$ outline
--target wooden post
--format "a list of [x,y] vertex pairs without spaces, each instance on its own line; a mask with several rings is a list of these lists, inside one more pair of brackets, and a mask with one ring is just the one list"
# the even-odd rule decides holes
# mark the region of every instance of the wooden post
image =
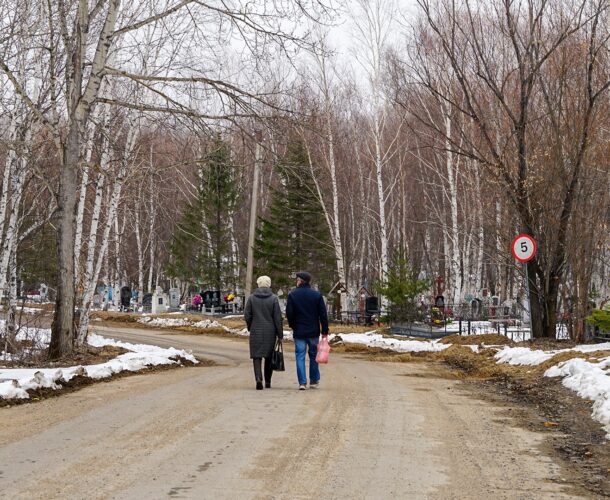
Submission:
[[256,142],[254,172],[252,189],[249,232],[246,275],[245,292],[245,300],[247,301],[251,293],[252,288],[254,255],[254,246],[256,229],[257,211],[259,188],[260,165],[262,158],[262,132],[256,131]]

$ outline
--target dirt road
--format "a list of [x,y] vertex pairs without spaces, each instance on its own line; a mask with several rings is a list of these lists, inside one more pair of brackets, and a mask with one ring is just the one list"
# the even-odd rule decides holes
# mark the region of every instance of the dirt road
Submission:
[[124,340],[193,349],[194,354],[217,361],[221,366],[185,368],[147,375],[138,375],[96,385],[43,402],[0,409],[0,498],[100,498],[145,499],[161,498],[232,499],[268,498],[289,499],[323,499],[579,498],[576,491],[563,484],[559,467],[537,450],[541,436],[513,426],[507,410],[473,398],[455,381],[438,378],[426,365],[374,363],[335,354],[323,369],[321,389],[298,392],[292,353],[287,353],[287,372],[274,374],[273,389],[255,392],[247,345],[243,340],[186,335],[170,335],[150,330],[98,328],[99,333]]

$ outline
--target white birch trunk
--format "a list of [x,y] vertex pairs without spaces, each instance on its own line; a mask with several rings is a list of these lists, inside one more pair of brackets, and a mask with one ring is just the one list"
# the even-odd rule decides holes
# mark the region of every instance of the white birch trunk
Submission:
[[136,242],[137,247],[138,265],[138,303],[142,303],[144,291],[144,257],[142,245],[142,241],[140,227],[140,215],[139,208],[135,206],[135,213],[134,217]]
[[103,197],[105,181],[105,175],[100,172],[96,184],[96,188],[90,228],[89,232],[89,236],[87,244],[87,256],[85,266],[85,272],[83,278],[83,286],[86,288],[82,299],[81,314],[83,314],[83,310],[86,306],[86,292],[93,277],[95,261],[95,252],[97,243],[98,229]]
[[[335,151],[334,137],[331,118],[332,116],[331,98],[326,63],[326,56],[324,42],[322,42],[322,50],[318,55],[318,62],[322,84],[322,90],[324,97],[325,115],[326,139],[328,150],[328,166],[331,178],[332,204],[332,215],[328,214],[324,200],[321,195],[322,193],[316,181],[316,186],[318,193],[320,202],[324,209],[332,241],[335,254],[337,272],[338,280],[346,286],[345,267],[340,228],[339,207],[339,201],[336,170]],[[312,164],[310,157],[310,167]]]
[[[380,263],[381,281],[385,282],[388,271],[388,245],[387,228],[385,204],[385,193],[383,177],[383,167],[381,139],[381,129],[380,118],[377,110],[374,120],[375,166],[379,205],[379,225],[381,248]],[[382,297],[382,303],[385,307],[386,298]]]
[[88,123],[88,130],[84,165],[81,180],[76,218],[75,231],[75,263],[74,267],[75,277],[75,281],[77,290],[83,286],[82,280],[83,274],[80,264],[82,244],[84,216],[84,212],[86,204],[86,200],[87,188],[89,180],[89,167],[93,155],[95,126],[93,122]]
[[[9,202],[9,191],[11,180],[12,171],[16,160],[16,154],[15,150],[11,148],[8,151],[5,163],[5,167],[3,175],[2,192],[0,200],[0,239],[2,239],[4,235],[4,230],[6,219],[6,213]],[[14,118],[11,118],[11,121],[8,136],[11,140],[15,139],[15,125]],[[2,297],[0,294],[0,301]]]
[[82,275],[82,271],[80,268],[80,263],[82,240],[83,230],[84,212],[86,201],[86,195],[89,178],[89,168],[88,163],[84,165],[82,176],[76,218],[75,241],[75,261],[74,265],[75,273],[75,279],[77,290],[78,290],[81,284]]
[[239,287],[239,250],[236,239],[235,235],[234,220],[234,216],[233,212],[229,218],[230,248],[231,246],[231,263],[233,272],[234,284],[235,288]]
[[476,263],[473,295],[477,294],[478,290],[482,289],[483,285],[483,270],[485,234],[484,233],[484,217],[482,201],[482,196],[480,182],[480,175],[478,167],[475,167],[476,183],[476,192],[475,194],[477,202],[478,239]]
[[502,287],[502,276],[503,272],[502,265],[503,260],[499,256],[503,255],[504,253],[502,246],[501,230],[502,224],[502,208],[501,203],[498,199],[495,204],[496,216],[496,263],[497,261],[496,270],[496,278],[495,289],[499,291]]
[[[306,148],[308,157],[308,161],[312,178],[316,189],[316,193],[322,209],[333,243],[337,265],[337,269],[339,280],[341,283],[345,284],[345,279],[341,241],[335,242],[338,234],[340,239],[340,232],[336,228],[337,224],[336,223],[337,219],[334,221],[326,206],[321,188],[314,169],[310,150],[306,143]],[[338,204],[337,202],[335,215],[338,219]],[[333,182],[336,190],[336,173]],[[334,165],[334,157],[330,162]],[[335,167],[331,167],[331,173]],[[333,193],[333,199],[337,194]],[[333,206],[336,205],[333,200]]]
[[115,306],[120,306],[120,289],[122,285],[121,278],[121,273],[122,271],[121,264],[120,245],[121,235],[118,218],[118,208],[116,209],[113,224],[113,228],[115,236],[114,243],[115,256],[115,261],[113,279],[113,288],[114,292],[113,297],[113,302]]
[[6,318],[6,335],[9,344],[14,346],[17,332],[16,323],[17,299],[17,265],[16,261],[17,245],[17,238],[13,238],[10,247],[9,270],[8,268],[9,282],[8,307]]
[[446,222],[443,222],[443,244],[444,260],[445,268],[444,270],[445,274],[444,279],[445,277],[445,284],[446,288],[452,285],[451,278],[452,280],[452,274],[449,268],[451,267],[449,262],[449,267],[448,264],[447,259],[450,255],[451,249]]
[[152,179],[151,182],[150,204],[149,227],[149,265],[148,286],[148,290],[151,294],[153,291],[153,282],[155,259],[155,242],[154,233],[156,214],[156,209],[153,198],[153,192]]
[[78,343],[81,344],[86,340],[89,321],[89,315],[91,308],[93,298],[103,263],[107,255],[110,232],[116,218],[116,214],[126,171],[126,167],[124,163],[116,179],[109,203],[108,215],[105,223],[100,250],[96,260],[96,264],[88,281],[83,298],[78,336]]
[[23,193],[23,188],[26,176],[27,168],[27,161],[21,158],[16,160],[15,167],[11,173],[10,202],[8,222],[0,256],[0,298],[4,297],[4,292],[7,286],[8,276],[8,269],[12,246],[17,237],[18,224],[19,220],[19,208]]
[[331,177],[331,181],[333,205],[333,213],[331,231],[332,240],[335,253],[338,279],[341,283],[346,284],[345,267],[340,227],[339,196],[336,171],[336,165],[334,149],[334,136],[332,130],[330,116],[330,111],[327,115],[328,141],[329,155],[329,165]]
[[448,138],[451,136],[451,119],[446,111],[444,118],[445,122],[445,131],[446,139],[445,143],[446,149],[446,166],[448,183],[451,223],[451,246],[450,263],[453,288],[451,298],[453,304],[459,304],[462,290],[462,280],[460,264],[461,260],[458,221],[458,199],[457,186],[458,166],[453,154],[450,150],[451,146]]

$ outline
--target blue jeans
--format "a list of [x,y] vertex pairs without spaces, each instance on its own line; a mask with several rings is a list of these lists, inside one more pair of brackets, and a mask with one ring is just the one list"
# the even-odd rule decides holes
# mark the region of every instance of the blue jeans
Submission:
[[307,385],[306,369],[306,365],[305,361],[307,349],[309,347],[309,356],[310,360],[309,367],[309,379],[311,384],[320,381],[320,376],[319,366],[316,360],[317,350],[319,338],[314,338],[302,339],[294,338],[297,373],[298,380],[300,385]]

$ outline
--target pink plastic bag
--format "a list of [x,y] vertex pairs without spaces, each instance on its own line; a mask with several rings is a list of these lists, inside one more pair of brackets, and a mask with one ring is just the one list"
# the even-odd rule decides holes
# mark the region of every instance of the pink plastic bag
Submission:
[[316,362],[320,364],[327,364],[328,362],[330,347],[327,337],[322,337],[322,339],[319,343],[316,358]]

